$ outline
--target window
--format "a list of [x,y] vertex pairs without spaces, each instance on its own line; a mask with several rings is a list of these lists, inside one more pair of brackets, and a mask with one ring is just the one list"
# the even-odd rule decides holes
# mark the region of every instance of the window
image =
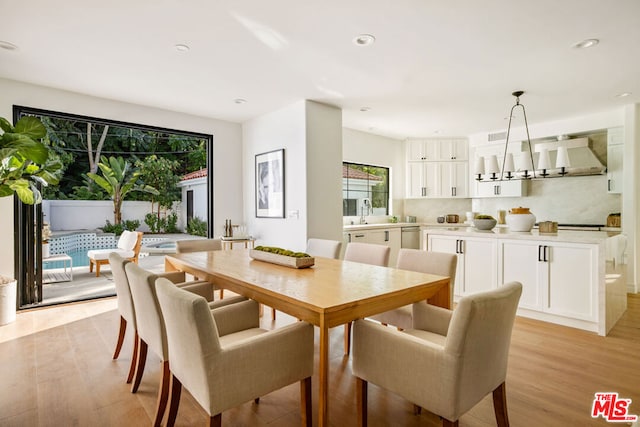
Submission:
[[343,216],[378,215],[389,215],[389,168],[362,164],[343,162]]

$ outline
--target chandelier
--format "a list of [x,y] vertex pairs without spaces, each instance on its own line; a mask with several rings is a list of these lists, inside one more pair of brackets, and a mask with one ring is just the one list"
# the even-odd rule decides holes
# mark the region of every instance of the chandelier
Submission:
[[[524,93],[524,91],[516,91],[511,94],[516,98],[515,103],[511,108],[509,116],[509,120],[501,166],[499,164],[497,155],[488,156],[486,159],[482,156],[476,157],[475,168],[475,180],[482,181],[485,175],[492,181],[504,181],[522,179],[534,179],[540,177],[545,178],[549,176],[549,171],[552,167],[548,149],[543,149],[539,150],[537,170],[534,164],[534,157],[529,132],[525,109],[524,105],[520,103],[520,98]],[[511,130],[512,119],[514,118],[514,111],[517,107],[521,107],[525,125],[526,135],[526,145],[525,150],[520,152],[516,168],[513,153],[508,152],[508,147]],[[559,170],[558,175],[563,176],[567,174],[566,170],[570,165],[568,153],[566,147],[558,147],[555,168]]]

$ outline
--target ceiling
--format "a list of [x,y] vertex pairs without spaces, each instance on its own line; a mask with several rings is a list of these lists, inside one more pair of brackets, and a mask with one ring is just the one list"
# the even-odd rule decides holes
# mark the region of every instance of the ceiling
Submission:
[[[240,123],[306,98],[343,108],[343,126],[393,138],[455,136],[505,129],[514,89],[527,91],[521,100],[526,107],[529,124],[583,115],[640,102],[640,0],[509,0],[438,0],[325,0],[317,2],[294,0],[179,1],[175,0],[98,1],[92,0],[20,0],[4,6],[0,40],[18,46],[15,50],[0,49],[0,77],[107,98]],[[375,44],[358,47],[352,39],[363,33],[375,35]],[[588,38],[600,39],[599,45],[586,49],[574,49],[573,44]],[[187,52],[176,50],[177,43],[190,46]],[[632,94],[623,98],[615,96],[625,92]]]

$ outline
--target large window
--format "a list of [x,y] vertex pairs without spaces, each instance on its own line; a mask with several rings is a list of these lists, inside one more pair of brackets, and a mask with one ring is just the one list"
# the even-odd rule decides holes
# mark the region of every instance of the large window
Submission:
[[389,168],[363,164],[343,162],[343,216],[352,216],[389,215]]

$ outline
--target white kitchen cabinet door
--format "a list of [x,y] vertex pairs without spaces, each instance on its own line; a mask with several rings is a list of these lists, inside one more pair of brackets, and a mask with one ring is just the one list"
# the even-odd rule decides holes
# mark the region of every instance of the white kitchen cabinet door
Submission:
[[407,185],[407,198],[436,197],[441,197],[439,182],[440,180],[440,167],[439,163],[431,162],[408,162]]
[[619,144],[617,145],[608,145],[607,150],[607,184],[608,186],[607,191],[611,194],[623,194],[623,168],[624,146]]
[[444,161],[453,160],[468,160],[468,141],[465,139],[449,139],[445,140],[439,140],[439,147],[438,160]]
[[460,249],[463,256],[459,257],[459,261],[462,259],[464,267],[463,295],[467,295],[494,289],[497,285],[497,244],[495,239],[475,238],[465,238],[462,242]]
[[440,163],[440,193],[442,197],[463,198],[468,197],[468,166],[467,162],[459,162],[444,162]]
[[521,197],[527,195],[528,182],[525,180],[513,180],[509,181],[475,181],[475,193],[476,197]]
[[527,241],[515,240],[517,241],[501,241],[500,243],[498,270],[498,283],[501,285],[509,282],[516,281],[521,282],[523,287],[519,307],[540,311],[543,309],[543,297],[542,293],[543,289],[541,273],[539,257],[542,261],[542,250],[540,245]]
[[390,254],[388,266],[394,267],[396,265],[397,257],[401,244],[401,230],[397,227],[392,229],[388,229],[370,230],[366,232],[367,236],[366,243],[370,243],[384,245],[390,247]]
[[427,240],[427,249],[430,251],[440,252],[453,254],[457,254],[458,256],[456,271],[456,277],[453,285],[454,287],[454,296],[462,296],[464,289],[464,266],[462,257],[459,253],[460,239],[454,236],[428,235]]
[[544,310],[555,314],[583,320],[596,320],[596,295],[598,275],[597,262],[597,251],[593,246],[565,243],[543,244],[542,262],[539,264],[543,281],[543,289],[548,289]]
[[406,143],[406,161],[433,161],[438,160],[439,145],[434,141],[424,140],[408,140]]

